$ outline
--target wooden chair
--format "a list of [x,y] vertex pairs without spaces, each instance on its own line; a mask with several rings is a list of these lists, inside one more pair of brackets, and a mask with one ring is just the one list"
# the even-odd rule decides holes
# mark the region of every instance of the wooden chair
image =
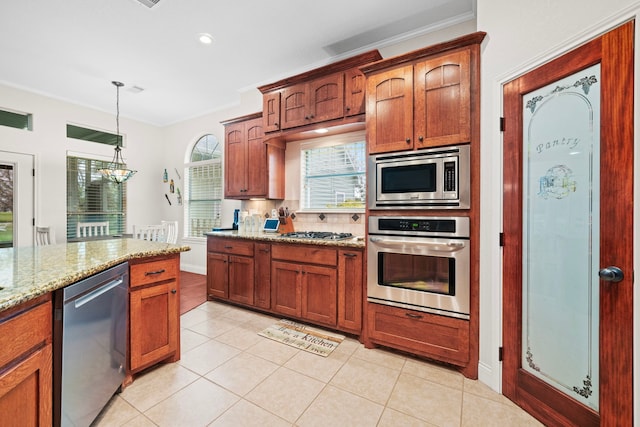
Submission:
[[77,237],[81,238],[88,237],[105,236],[109,235],[109,222],[105,221],[106,222],[79,222],[77,225]]
[[177,243],[178,233],[178,221],[161,221],[161,224],[165,226],[166,228],[166,242],[169,243],[175,244]]
[[165,242],[167,237],[166,232],[166,226],[162,224],[158,225],[133,225],[133,238],[151,241]]
[[47,226],[36,226],[36,245],[39,246],[50,245],[55,244],[55,238],[53,230]]

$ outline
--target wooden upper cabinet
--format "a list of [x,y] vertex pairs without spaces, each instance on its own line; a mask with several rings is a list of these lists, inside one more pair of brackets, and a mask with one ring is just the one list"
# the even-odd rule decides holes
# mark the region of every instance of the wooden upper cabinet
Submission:
[[364,74],[357,69],[351,69],[346,71],[344,77],[345,81],[344,83],[345,87],[344,94],[344,116],[352,116],[365,113],[365,105],[366,79]]
[[367,79],[367,116],[366,121],[369,153],[375,153],[413,149],[413,67],[409,65],[373,75]]
[[471,106],[470,101],[471,94],[470,81],[470,50],[464,50],[415,64],[414,93],[414,123],[416,148],[429,147],[462,143],[470,141],[471,128],[470,115]]
[[376,50],[368,52],[269,84],[258,88],[263,95],[263,120],[265,133],[283,131],[283,134],[299,132],[299,127],[313,125],[312,130],[327,122],[329,126],[333,126],[364,121],[364,101],[366,86],[366,77],[357,67],[380,60],[382,55]]
[[311,81],[308,85],[308,89],[310,97],[308,115],[307,119],[309,123],[315,123],[339,118],[344,115],[344,73],[337,73]]
[[225,129],[225,198],[244,199],[255,197],[274,199],[284,199],[284,144],[278,141],[265,141],[264,136],[262,115],[259,113],[223,122]]
[[479,68],[480,45],[486,34],[481,31],[454,40],[360,67],[367,78],[366,115],[369,153],[380,153],[468,143],[472,143],[479,138]]
[[276,91],[263,95],[263,118],[264,132],[271,132],[281,130],[280,118],[281,108],[281,91]]
[[281,113],[282,124],[280,128],[285,129],[304,125],[308,123],[309,98],[307,84],[300,84],[285,88],[282,92]]

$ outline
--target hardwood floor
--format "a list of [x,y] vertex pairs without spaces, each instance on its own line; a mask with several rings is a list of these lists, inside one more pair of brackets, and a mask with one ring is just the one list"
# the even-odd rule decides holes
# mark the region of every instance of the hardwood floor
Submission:
[[197,274],[184,271],[180,271],[180,314],[182,315],[206,301],[206,275]]

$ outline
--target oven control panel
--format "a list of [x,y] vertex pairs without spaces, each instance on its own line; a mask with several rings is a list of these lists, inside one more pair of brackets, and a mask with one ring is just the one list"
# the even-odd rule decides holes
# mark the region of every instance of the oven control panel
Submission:
[[465,217],[402,217],[380,216],[369,216],[369,233],[374,234],[392,234],[415,235],[433,235],[453,237],[469,237],[469,218]]

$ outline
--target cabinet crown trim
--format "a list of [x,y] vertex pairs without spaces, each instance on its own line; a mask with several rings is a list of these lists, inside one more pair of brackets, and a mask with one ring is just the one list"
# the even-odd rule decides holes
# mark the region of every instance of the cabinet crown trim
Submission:
[[326,65],[321,67],[286,78],[273,83],[258,87],[258,90],[263,94],[276,90],[284,88],[293,84],[302,83],[331,74],[344,71],[364,65],[372,62],[381,60],[382,56],[378,50],[373,50],[355,56]]
[[359,68],[365,75],[374,72],[387,69],[390,67],[412,63],[423,58],[428,57],[433,55],[476,44],[480,44],[486,36],[486,32],[476,32],[453,39],[404,54],[360,66]]
[[249,120],[261,118],[263,114],[261,110],[260,112],[253,113],[238,117],[225,120],[220,122],[221,124],[226,125],[232,124]]

